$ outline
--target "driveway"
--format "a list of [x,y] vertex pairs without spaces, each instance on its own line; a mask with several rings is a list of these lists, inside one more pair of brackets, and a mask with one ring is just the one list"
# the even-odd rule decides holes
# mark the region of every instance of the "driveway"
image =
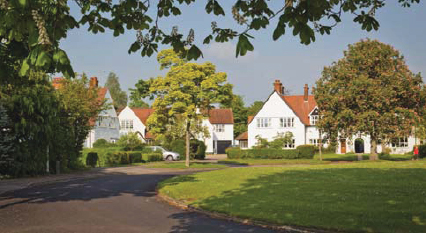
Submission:
[[118,168],[109,174],[93,178],[81,178],[74,180],[31,187],[11,192],[0,194],[0,233],[26,232],[148,232],[241,232],[272,232],[271,230],[239,224],[229,221],[210,218],[201,214],[182,210],[159,201],[156,197],[155,188],[158,182],[175,175],[188,173],[188,171],[164,169],[156,169],[140,167],[128,167],[124,168]]

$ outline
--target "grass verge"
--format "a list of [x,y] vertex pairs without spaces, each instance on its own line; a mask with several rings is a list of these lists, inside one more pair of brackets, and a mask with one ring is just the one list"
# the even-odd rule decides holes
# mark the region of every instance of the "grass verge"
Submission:
[[[186,169],[185,162],[153,162],[145,165],[146,167],[155,168],[169,168]],[[199,162],[191,162],[189,168],[223,168],[227,167],[226,165],[213,163]]]
[[331,162],[329,161],[323,161],[308,159],[227,159],[225,160],[221,160],[217,162],[220,163],[224,164],[245,165],[283,165],[302,164],[326,164]]
[[426,232],[426,160],[419,161],[366,163],[357,163],[303,166],[304,167],[279,167],[235,168],[176,177],[166,180],[159,184],[159,192],[172,198],[197,207],[234,216],[259,220],[276,224],[323,228],[327,229],[349,231],[386,232]]

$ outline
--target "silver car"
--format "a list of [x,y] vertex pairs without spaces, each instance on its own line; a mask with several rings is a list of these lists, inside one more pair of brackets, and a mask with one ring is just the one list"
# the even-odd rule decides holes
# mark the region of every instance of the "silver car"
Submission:
[[175,160],[179,160],[180,155],[176,152],[168,151],[162,147],[160,146],[150,146],[146,147],[149,148],[153,150],[154,151],[158,151],[162,152],[163,156],[163,159],[169,161]]

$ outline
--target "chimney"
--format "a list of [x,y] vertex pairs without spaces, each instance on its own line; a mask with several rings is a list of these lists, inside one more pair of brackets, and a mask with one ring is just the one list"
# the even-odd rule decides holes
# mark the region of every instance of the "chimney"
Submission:
[[304,101],[308,101],[309,89],[308,84],[305,84],[304,89]]
[[279,94],[283,94],[284,92],[284,87],[283,87],[281,82],[279,81],[281,80],[275,80],[275,81],[273,85],[274,85],[274,90]]
[[90,79],[89,86],[92,87],[96,87],[97,89],[98,85],[98,81],[97,77],[91,77]]

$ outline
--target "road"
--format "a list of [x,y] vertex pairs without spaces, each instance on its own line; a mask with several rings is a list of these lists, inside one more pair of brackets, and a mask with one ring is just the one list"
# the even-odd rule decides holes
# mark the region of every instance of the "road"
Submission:
[[109,175],[91,179],[81,179],[64,182],[32,187],[0,195],[0,233],[25,232],[103,232],[119,233],[144,232],[150,233],[161,232],[212,232],[216,233],[223,232],[273,232],[270,230],[257,227],[244,225],[229,221],[210,218],[201,214],[183,210],[169,205],[158,200],[155,191],[156,184],[162,180],[186,172],[182,171],[137,167],[127,167]]

